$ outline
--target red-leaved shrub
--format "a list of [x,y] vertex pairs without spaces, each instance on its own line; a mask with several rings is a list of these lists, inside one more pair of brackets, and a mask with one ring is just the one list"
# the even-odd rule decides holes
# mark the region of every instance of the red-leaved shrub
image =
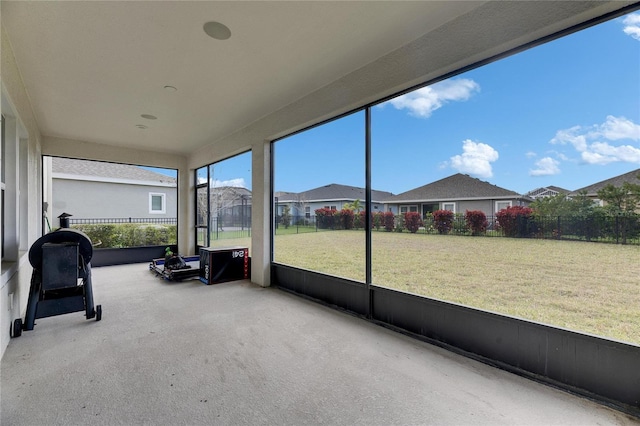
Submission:
[[390,232],[394,231],[395,221],[395,217],[393,213],[393,212],[388,211],[384,213],[383,221],[383,225],[385,229],[385,231]]
[[532,216],[534,211],[529,207],[517,206],[513,206],[500,210],[496,215],[499,230],[500,228],[506,237],[527,237],[534,233],[534,225]]
[[349,209],[342,209],[340,212],[340,218],[341,228],[346,230],[353,229],[354,225],[354,214],[353,210]]
[[475,210],[469,211],[468,209],[465,213],[465,219],[467,226],[471,231],[474,236],[480,235],[486,232],[488,226],[488,222],[485,213],[479,210]]
[[315,209],[316,220],[317,226],[320,229],[330,229],[334,228],[334,214],[336,210],[325,208]]
[[439,234],[445,234],[449,233],[453,226],[454,212],[447,210],[437,210],[432,213],[434,220],[433,226],[437,230]]
[[420,226],[424,226],[420,214],[417,212],[406,212],[405,215],[405,227],[412,233],[416,233]]

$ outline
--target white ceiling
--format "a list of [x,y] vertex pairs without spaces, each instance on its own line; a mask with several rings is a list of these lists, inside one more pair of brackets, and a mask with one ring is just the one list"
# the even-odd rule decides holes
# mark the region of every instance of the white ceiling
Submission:
[[[87,1],[68,2],[2,1],[2,17],[42,135],[149,149],[189,152],[229,134],[409,42],[439,25],[483,4],[479,2],[242,2]],[[233,36],[225,41],[211,39],[201,29],[207,21],[218,21],[230,27]],[[159,119],[153,121],[141,118],[141,114],[155,115]],[[167,92],[165,85],[176,86],[177,92]],[[144,131],[135,127],[138,123],[148,126]]]
[[[467,40],[485,38],[496,46],[502,46],[511,35],[493,26],[509,25],[512,29],[531,21],[532,28],[525,31],[534,39],[544,34],[535,32],[546,26],[547,33],[569,23],[564,21],[550,25],[556,10],[572,16],[573,10],[595,10],[580,17],[582,21],[602,13],[602,2],[553,2],[529,8],[538,11],[535,16],[522,16],[523,6],[512,7],[513,11],[493,20],[495,10],[510,9],[510,2],[458,1],[354,1],[332,2],[294,1],[282,2],[260,1],[4,1],[0,2],[2,22],[8,36],[41,132],[45,136],[168,152],[192,153],[223,138],[380,59],[420,38],[426,43],[425,36],[464,16],[482,28],[468,28]],[[218,21],[228,26],[233,34],[227,41],[214,40],[204,33],[203,26],[207,21]],[[157,116],[157,120],[143,119],[141,113]],[[165,90],[165,85],[176,86],[176,93]],[[413,63],[403,63],[404,69],[411,69]],[[140,124],[147,125],[147,129],[136,128]]]

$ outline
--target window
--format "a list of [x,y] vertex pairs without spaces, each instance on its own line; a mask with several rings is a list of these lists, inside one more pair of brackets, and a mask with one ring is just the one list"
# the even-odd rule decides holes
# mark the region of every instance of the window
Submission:
[[[446,79],[277,141],[274,145],[274,191],[304,191],[322,189],[314,199],[332,200],[326,193],[338,178],[344,185],[363,186],[354,173],[362,175],[366,157],[360,148],[365,128],[354,118],[370,113],[371,189],[392,192],[386,204],[402,215],[422,207],[423,225],[386,214],[391,224],[370,230],[344,230],[334,215],[317,219],[317,225],[309,234],[275,231],[274,262],[362,282],[366,260],[371,262],[371,284],[493,312],[639,344],[640,321],[636,313],[640,295],[636,290],[640,268],[637,258],[640,233],[616,234],[612,214],[605,220],[607,206],[594,206],[585,198],[567,218],[566,227],[557,214],[547,221],[542,215],[494,218],[496,212],[513,205],[526,207],[529,201],[518,197],[550,181],[562,188],[581,188],[637,170],[637,133],[628,130],[637,128],[640,115],[637,42],[625,33],[618,18]],[[370,232],[372,249],[369,260],[362,254],[365,232]],[[455,214],[427,215],[440,207]],[[457,212],[479,211],[468,220]],[[590,213],[596,221],[584,222],[584,212]],[[315,179],[300,188],[302,177]],[[566,243],[567,239],[582,239],[583,243]],[[595,231],[595,222],[604,224]]]
[[364,203],[365,171],[363,160],[365,152],[365,114],[360,111],[317,126],[274,142],[272,146],[273,160],[273,193],[287,192],[296,194],[295,198],[309,203],[310,221],[300,221],[284,216],[275,219],[280,223],[274,223],[273,262],[336,276],[361,282],[365,281],[365,234],[361,225],[358,229],[357,215],[344,215],[338,208],[345,199],[359,199],[361,208]]
[[50,197],[47,201],[46,222],[45,226],[54,228],[59,225],[58,216],[64,212],[71,214],[69,225],[87,234],[93,242],[100,242],[99,248],[119,248],[149,246],[172,245],[177,243],[177,177],[177,170],[128,164],[45,156],[43,160],[43,179],[49,187]]
[[510,201],[497,201],[495,204],[495,211],[496,213],[502,210],[512,206],[512,202]]
[[166,203],[165,205],[166,194],[162,193],[149,193],[149,213],[154,214],[166,214]]
[[251,221],[252,203],[251,180],[251,152],[247,152],[198,168],[195,174],[196,202],[196,252],[202,247],[212,247],[239,246],[248,248],[251,254]]
[[455,203],[443,203],[443,210],[451,211],[455,213],[456,212],[455,207]]
[[309,219],[311,216],[310,212],[310,208],[311,207],[307,206],[305,208],[305,218]]
[[[494,214],[510,206],[537,207],[517,197],[549,183],[575,191],[629,173],[639,166],[622,151],[633,146],[633,156],[639,155],[637,133],[620,131],[640,126],[638,41],[626,35],[618,18],[455,76],[371,107],[371,161],[372,187],[391,191],[396,199],[423,201],[424,234],[412,235],[396,221],[396,232],[372,232],[372,284],[632,343],[640,344],[640,320],[634,313],[640,301],[636,288],[640,269],[637,259],[640,234],[619,244],[604,244],[624,241],[624,235],[615,233],[615,216],[605,225],[606,207],[583,204],[566,207],[565,215],[497,221]],[[426,204],[440,198],[439,206],[455,213],[451,222],[428,220]],[[481,211],[487,218],[486,229],[474,232],[463,218],[465,211]],[[465,94],[442,103],[429,101],[432,97],[447,96],[455,87]],[[594,221],[585,222],[583,212],[591,210]],[[580,234],[581,243],[566,242]],[[415,253],[415,263],[405,253]],[[409,211],[407,204],[399,212]]]

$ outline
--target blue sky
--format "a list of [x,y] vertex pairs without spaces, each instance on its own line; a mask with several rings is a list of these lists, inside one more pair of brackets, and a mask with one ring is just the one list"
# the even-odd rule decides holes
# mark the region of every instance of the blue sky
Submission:
[[[602,24],[482,67],[389,101],[372,109],[372,187],[376,189],[399,193],[460,172],[521,193],[543,186],[555,185],[572,190],[640,168],[640,13],[635,13]],[[288,138],[276,143],[275,190],[299,192],[330,183],[364,186],[364,112],[351,115]]]
[[[372,108],[372,188],[397,194],[460,172],[520,193],[551,185],[573,190],[640,168],[640,12],[636,12],[540,46],[399,97]],[[364,112],[360,111],[282,140],[275,144],[275,191],[299,192],[332,183],[364,187]],[[251,187],[251,158],[249,152],[215,164],[214,184]]]

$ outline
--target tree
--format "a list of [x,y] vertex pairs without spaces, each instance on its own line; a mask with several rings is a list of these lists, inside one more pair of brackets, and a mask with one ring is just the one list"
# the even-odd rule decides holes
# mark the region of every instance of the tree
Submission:
[[356,213],[359,213],[362,209],[361,202],[359,199],[355,199],[352,203],[348,203],[344,204],[343,208],[346,209],[352,210]]
[[640,184],[634,184],[629,182],[625,182],[619,187],[609,184],[597,192],[597,195],[605,204],[604,208],[611,214],[617,214],[632,213],[640,209]]
[[588,197],[586,191],[579,191],[578,194],[569,199],[569,214],[575,216],[580,216],[584,217],[592,214],[597,206],[592,199]]
[[570,214],[571,206],[571,200],[564,194],[559,194],[552,196],[538,198],[528,206],[533,209],[538,216],[564,216]]
[[287,230],[290,225],[291,221],[291,219],[290,209],[289,205],[284,205],[282,215],[282,219],[281,217],[282,223]]

